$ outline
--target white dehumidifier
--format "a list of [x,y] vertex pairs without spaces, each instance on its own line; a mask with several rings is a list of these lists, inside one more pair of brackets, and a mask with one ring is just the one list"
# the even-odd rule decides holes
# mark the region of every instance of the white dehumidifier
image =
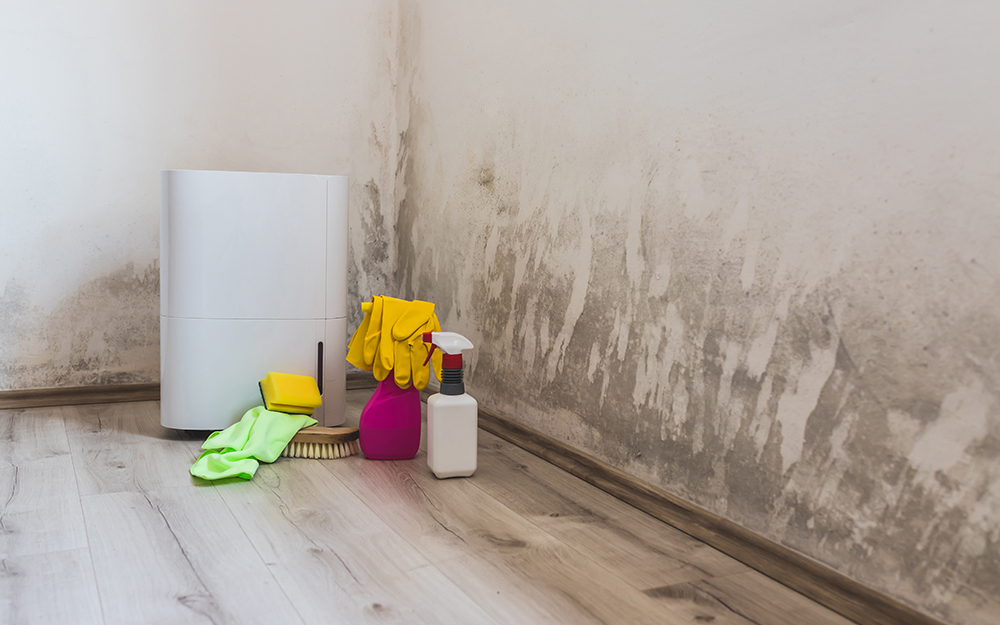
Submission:
[[247,410],[262,403],[257,383],[270,371],[314,376],[321,387],[323,403],[314,416],[322,426],[340,425],[345,421],[346,275],[348,248],[348,181],[346,177],[292,174],[172,170],[162,172],[160,251],[161,424],[169,429],[220,430],[238,421]]

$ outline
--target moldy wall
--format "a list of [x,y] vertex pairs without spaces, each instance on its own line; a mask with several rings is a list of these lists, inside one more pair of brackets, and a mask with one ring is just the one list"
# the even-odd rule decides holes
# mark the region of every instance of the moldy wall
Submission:
[[952,623],[993,624],[1000,618],[1000,245],[1000,127],[995,112],[1000,76],[987,60],[1000,56],[1000,7],[976,2],[631,2],[420,2],[403,4],[398,67],[400,163],[397,185],[400,287],[404,296],[435,301],[445,329],[464,332],[477,346],[467,367],[470,392],[484,404]]

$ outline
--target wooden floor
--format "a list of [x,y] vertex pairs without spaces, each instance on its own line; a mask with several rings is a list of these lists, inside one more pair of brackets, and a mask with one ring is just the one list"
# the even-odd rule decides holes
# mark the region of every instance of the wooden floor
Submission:
[[[283,459],[261,467],[253,481],[216,484],[199,483],[188,474],[201,440],[160,428],[157,402],[0,411],[0,623],[471,623],[677,623],[831,625],[849,622],[700,542],[664,524],[507,442],[480,431],[479,470],[473,478],[438,481],[427,470],[423,451],[413,461],[379,462],[359,458],[325,461]],[[371,390],[349,391],[350,415],[355,421]]]

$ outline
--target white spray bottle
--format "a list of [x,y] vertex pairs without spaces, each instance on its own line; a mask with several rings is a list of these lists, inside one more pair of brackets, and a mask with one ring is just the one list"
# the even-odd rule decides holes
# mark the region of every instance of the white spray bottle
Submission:
[[461,335],[451,332],[423,333],[423,342],[432,344],[431,354],[435,346],[443,351],[442,378],[439,393],[432,395],[427,402],[427,459],[429,467],[436,477],[440,478],[472,476],[477,467],[478,425],[478,402],[466,393],[464,388],[462,351],[475,347],[468,339]]

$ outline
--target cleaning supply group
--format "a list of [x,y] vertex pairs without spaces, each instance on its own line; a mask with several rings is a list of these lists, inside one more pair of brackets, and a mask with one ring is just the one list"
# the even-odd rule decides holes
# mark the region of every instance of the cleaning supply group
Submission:
[[246,412],[238,423],[210,435],[202,446],[205,451],[190,469],[191,474],[202,479],[252,478],[260,462],[272,463],[280,457],[341,458],[361,452],[371,460],[400,460],[413,458],[419,449],[421,437],[420,391],[428,385],[432,365],[440,384],[440,391],[427,400],[427,460],[430,470],[439,478],[472,476],[477,466],[478,405],[464,390],[462,352],[473,348],[471,341],[456,333],[442,331],[432,303],[377,296],[361,305],[365,317],[349,343],[347,361],[360,369],[372,372],[379,384],[362,411],[358,428],[318,426],[311,416],[323,401],[316,380],[311,376],[271,372],[258,382],[263,404]]

